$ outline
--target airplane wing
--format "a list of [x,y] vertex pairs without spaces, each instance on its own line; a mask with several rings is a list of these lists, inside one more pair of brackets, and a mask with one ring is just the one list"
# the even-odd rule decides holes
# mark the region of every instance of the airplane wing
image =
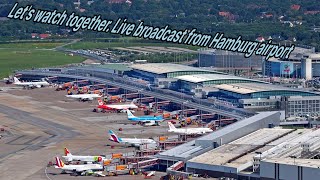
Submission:
[[97,171],[93,173],[95,176],[101,177],[105,177],[106,175],[102,173],[104,172],[101,171]]
[[141,143],[132,143],[132,145],[136,147],[140,147]]
[[91,97],[83,97],[80,99],[84,100],[88,100],[92,101],[94,99]]
[[88,166],[84,166],[76,168],[77,173],[78,172],[91,171],[92,171],[92,168]]
[[145,121],[142,123],[146,126],[151,126],[156,125],[158,124],[154,121]]
[[196,130],[192,129],[185,129],[184,134],[189,134],[187,135],[196,134],[202,134],[202,133]]
[[152,171],[148,173],[147,176],[147,177],[154,176],[155,175],[155,171]]
[[79,96],[81,97],[76,97],[79,99],[83,101],[91,101],[94,99],[92,97],[88,96]]
[[186,134],[200,134],[199,131],[193,130],[195,129],[188,129],[184,132],[186,132]]

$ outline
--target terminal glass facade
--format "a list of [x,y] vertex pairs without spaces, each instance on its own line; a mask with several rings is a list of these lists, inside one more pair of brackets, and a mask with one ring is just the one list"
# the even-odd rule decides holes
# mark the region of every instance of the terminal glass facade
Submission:
[[265,82],[254,81],[242,79],[222,79],[220,80],[216,80],[206,81],[201,84],[206,85],[213,85],[228,84],[243,83],[251,83],[255,82],[259,83],[263,83]]
[[[301,65],[300,61],[298,62],[293,62],[287,61],[289,62],[271,61],[265,61],[265,75],[267,76],[274,77],[272,76],[279,77],[296,77],[300,78],[301,76]],[[318,60],[313,60],[312,63],[312,75],[315,77],[320,77],[320,61]]]
[[173,78],[179,76],[187,75],[202,74],[218,74],[214,72],[200,71],[179,71],[177,72],[173,72],[167,73],[167,78]]
[[291,77],[300,76],[300,62],[295,62],[287,61],[289,62],[279,61],[265,61],[265,75],[267,76],[274,77]]
[[261,92],[251,93],[251,98],[269,98],[271,96],[315,96],[316,94],[308,92],[293,91],[283,90],[278,90],[273,91],[267,91]]
[[239,69],[244,68],[260,68],[262,65],[262,57],[257,55],[253,55],[249,58],[245,58],[243,54],[241,53],[236,53],[228,51],[220,51],[218,50],[214,52],[200,52],[199,54],[198,63],[199,67],[211,67],[222,68],[231,69],[235,68]]

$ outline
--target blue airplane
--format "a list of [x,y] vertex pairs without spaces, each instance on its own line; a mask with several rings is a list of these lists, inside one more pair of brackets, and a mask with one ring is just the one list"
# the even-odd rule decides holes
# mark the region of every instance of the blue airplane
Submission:
[[137,117],[132,114],[130,110],[127,109],[128,120],[133,121],[141,122],[146,123],[150,123],[150,125],[155,124],[155,122],[159,122],[164,120],[162,115],[156,116],[143,116]]

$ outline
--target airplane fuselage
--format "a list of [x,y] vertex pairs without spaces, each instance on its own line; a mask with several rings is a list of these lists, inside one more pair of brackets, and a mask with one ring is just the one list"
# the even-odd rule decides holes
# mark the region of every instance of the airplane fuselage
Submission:
[[103,166],[99,164],[86,164],[82,165],[65,165],[62,167],[55,167],[60,169],[63,170],[68,171],[72,171],[81,172],[89,170],[103,170]]
[[74,95],[66,95],[66,97],[75,98],[91,98],[89,97],[94,98],[102,97],[100,95],[96,94],[76,94]]
[[139,146],[145,144],[156,144],[156,142],[154,140],[150,139],[144,139],[128,138],[121,138],[121,141],[118,143],[125,144],[130,144],[134,146]]
[[181,128],[181,129],[168,130],[168,132],[172,132],[180,134],[203,134],[211,132],[212,132],[214,131],[209,128],[193,128],[185,129]]
[[163,121],[163,120],[162,116],[141,116],[139,117],[128,117],[128,120],[135,121]]
[[92,99],[102,97],[98,94],[77,94],[73,95],[66,95],[66,97],[71,98],[78,99],[83,101],[88,100],[94,100]]
[[115,110],[121,110],[130,109],[134,109],[138,108],[136,105],[132,104],[125,104],[123,105],[98,105],[99,110],[100,109]]
[[40,85],[40,87],[44,86],[48,86],[51,85],[47,82],[21,82],[17,83],[13,83],[16,85],[21,86],[34,86],[39,87]]
[[72,156],[68,155],[70,156],[62,156],[67,162],[76,161],[91,162],[100,162],[104,160],[105,160],[105,158],[101,156],[82,156],[70,155]]

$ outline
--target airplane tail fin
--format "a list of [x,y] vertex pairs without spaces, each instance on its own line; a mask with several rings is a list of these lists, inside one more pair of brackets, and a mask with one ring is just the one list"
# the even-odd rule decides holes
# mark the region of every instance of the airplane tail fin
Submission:
[[66,156],[72,156],[71,152],[65,147],[64,149],[65,155]]
[[64,167],[64,163],[63,162],[59,157],[55,157],[56,161],[56,165],[59,169],[60,168]]
[[100,99],[98,99],[98,104],[100,105],[104,105],[104,102]]
[[110,139],[111,141],[118,142],[118,143],[121,142],[121,138],[118,138],[116,134],[111,130],[109,130]]
[[169,130],[175,130],[177,128],[170,122],[168,122],[169,128]]
[[130,104],[132,106],[130,107],[134,109],[138,108],[138,107],[133,100],[132,100]]
[[15,77],[13,77],[14,81],[14,83],[20,83],[19,79]]
[[48,78],[42,78],[41,81],[47,83],[49,83],[47,79]]
[[128,120],[130,118],[134,118],[135,117],[128,108],[127,110]]

